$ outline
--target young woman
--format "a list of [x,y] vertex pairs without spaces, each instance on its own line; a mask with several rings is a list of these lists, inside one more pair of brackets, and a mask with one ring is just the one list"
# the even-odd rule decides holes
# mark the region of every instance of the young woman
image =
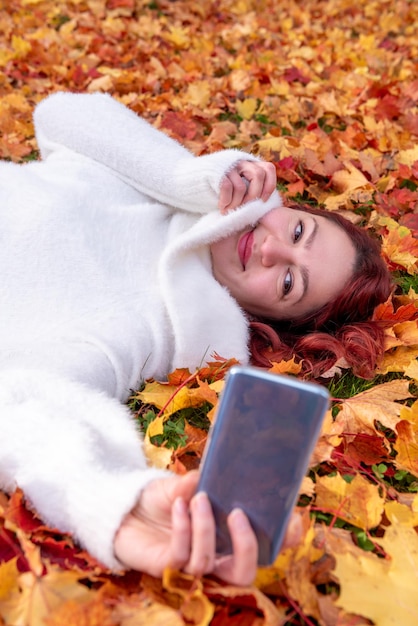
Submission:
[[[266,364],[284,348],[260,320],[288,325],[284,334],[291,338],[293,324],[319,316],[318,329],[342,320],[339,302],[343,297],[345,322],[357,312],[356,277],[372,282],[383,266],[373,245],[368,246],[370,276],[366,276],[352,230],[324,214],[284,207],[276,190],[275,167],[234,149],[197,157],[106,95],[56,94],[45,99],[35,110],[35,130],[43,161],[22,165],[0,163],[0,240],[1,303],[0,312],[0,487],[11,492],[18,485],[47,523],[71,534],[103,563],[112,568],[133,567],[158,576],[167,564],[196,574],[212,572],[235,584],[251,583],[256,568],[257,544],[243,511],[235,510],[229,518],[234,553],[220,560],[215,555],[215,527],[209,503],[204,493],[194,496],[197,474],[179,477],[147,467],[131,417],[123,403],[144,378],[161,378],[177,367],[197,368],[214,353],[248,363],[251,345],[256,359]],[[369,308],[388,295],[389,283],[386,274],[383,287],[374,293]]]

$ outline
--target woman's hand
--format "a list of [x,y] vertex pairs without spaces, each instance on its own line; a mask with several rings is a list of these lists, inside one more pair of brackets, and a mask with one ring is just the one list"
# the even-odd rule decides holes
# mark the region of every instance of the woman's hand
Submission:
[[273,163],[262,161],[250,161],[240,160],[232,170],[227,173],[221,183],[218,206],[222,214],[234,209],[247,202],[257,198],[266,201],[276,188],[277,177],[276,176],[276,169]]
[[257,560],[257,541],[247,517],[239,510],[235,510],[229,515],[228,523],[233,545],[233,554],[227,557],[217,558],[215,552],[215,523],[210,503],[205,493],[195,493],[198,481],[198,471],[192,471],[183,476],[174,476],[152,481],[143,491],[137,505],[131,513],[126,516],[115,537],[114,546],[115,555],[124,566],[146,572],[159,578],[167,566],[198,576],[205,574],[212,573],[232,584],[245,585],[251,584],[256,574]]
[[[217,557],[215,551],[215,523],[210,503],[205,493],[196,493],[199,473],[194,471],[182,476],[177,475],[152,481],[143,491],[136,507],[124,519],[115,537],[114,546],[115,555],[124,566],[146,572],[159,578],[167,566],[176,569],[182,569],[186,572],[197,576],[212,573],[229,583],[239,585],[251,585],[256,575],[258,551],[256,537],[245,514],[237,508],[229,515],[228,524],[233,546],[233,554],[225,557]],[[292,523],[292,533],[294,537],[302,532]]]

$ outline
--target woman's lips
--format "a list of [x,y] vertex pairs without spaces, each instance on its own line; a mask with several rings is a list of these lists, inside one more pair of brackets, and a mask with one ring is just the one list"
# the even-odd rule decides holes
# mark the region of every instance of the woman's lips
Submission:
[[238,255],[244,270],[246,269],[246,266],[252,254],[253,240],[254,239],[253,230],[245,233],[240,237],[238,244]]

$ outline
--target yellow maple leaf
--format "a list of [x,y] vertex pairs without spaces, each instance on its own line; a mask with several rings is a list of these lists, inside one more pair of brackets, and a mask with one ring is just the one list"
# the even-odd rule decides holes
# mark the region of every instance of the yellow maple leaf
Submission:
[[53,569],[43,576],[37,576],[31,572],[26,572],[20,575],[18,581],[19,585],[14,590],[0,605],[0,614],[7,624],[13,624],[13,626],[44,626],[47,618],[53,610],[57,609],[61,604],[69,600],[77,602],[83,602],[93,597],[94,592],[78,582],[83,575],[72,571],[61,571]]
[[187,27],[173,26],[169,26],[169,32],[165,34],[165,38],[172,43],[173,43],[176,48],[185,48],[189,47],[190,43],[190,31]]
[[[172,449],[161,446],[156,446],[151,443],[150,439],[150,429],[148,429],[143,442],[143,447],[147,460],[151,466],[162,469],[166,469],[170,465],[172,457],[173,451]],[[152,432],[151,436],[163,434],[163,425],[161,422],[161,431],[154,429],[158,432],[151,431]]]
[[392,524],[401,524],[412,528],[418,525],[418,496],[416,496],[411,506],[394,501],[387,502],[384,507],[386,516]]
[[314,543],[315,537],[314,523],[312,521],[307,528],[303,538],[297,546],[282,550],[276,559],[273,565],[269,567],[259,568],[255,583],[258,588],[268,594],[270,593],[277,594],[281,588],[280,581],[284,581],[291,597],[298,602],[305,613],[319,619],[320,613],[318,591],[312,581],[312,564],[320,560],[323,556],[325,551],[323,547],[318,548]]
[[155,381],[153,381],[146,384],[143,390],[135,394],[135,397],[147,404],[153,405],[160,409],[162,409],[176,392],[177,387],[173,385],[169,385]]
[[205,109],[209,103],[211,96],[211,90],[209,81],[205,80],[200,80],[192,83],[188,86],[186,95],[187,101],[193,105],[202,109]]
[[386,560],[358,549],[347,551],[338,546],[334,546],[333,554],[336,561],[335,573],[340,583],[340,594],[335,604],[347,611],[371,619],[377,626],[415,626],[418,622],[418,597],[416,590],[418,575],[418,535],[412,528],[399,525],[388,527],[383,539],[376,540],[384,549],[389,556]]
[[293,358],[289,360],[283,360],[279,362],[274,362],[269,370],[271,372],[278,374],[292,374],[296,375],[300,373],[302,367],[300,362],[296,363],[295,361],[295,357],[291,357]]
[[356,474],[353,480],[348,484],[339,474],[332,476],[317,477],[316,486],[316,506],[339,517],[347,522],[365,530],[375,528],[380,522],[384,508],[384,499],[380,496],[378,486],[372,484],[360,475]]
[[376,371],[380,374],[385,374],[389,372],[403,372],[412,378],[415,378],[414,371],[418,377],[418,367],[416,366],[417,350],[416,348],[401,346],[390,352],[386,352],[382,361]]
[[418,160],[418,146],[405,150],[402,150],[396,155],[395,160],[399,163],[411,166]]
[[12,35],[12,47],[14,51],[14,58],[22,58],[26,56],[30,51],[32,47],[30,42],[19,36]]
[[242,118],[246,120],[250,120],[253,116],[257,108],[257,100],[254,98],[247,98],[241,102],[237,100],[236,105],[237,112]]

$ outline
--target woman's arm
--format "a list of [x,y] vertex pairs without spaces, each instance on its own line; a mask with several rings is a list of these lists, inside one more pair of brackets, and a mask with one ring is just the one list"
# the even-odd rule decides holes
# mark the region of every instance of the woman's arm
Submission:
[[195,575],[212,572],[234,584],[250,584],[255,576],[257,559],[257,542],[247,518],[238,510],[229,518],[235,554],[217,560],[215,553],[215,522],[208,499],[204,494],[195,495],[198,477],[196,471],[181,477],[168,472],[147,467],[135,427],[127,409],[117,401],[86,386],[41,371],[13,370],[0,373],[0,414],[2,434],[0,440],[0,487],[9,491],[19,486],[44,521],[62,532],[70,532],[78,542],[103,564],[112,569],[132,568],[160,577],[166,567],[181,568]]
[[65,147],[90,158],[108,167],[134,187],[149,197],[174,207],[201,213],[217,209],[222,179],[240,161],[259,161],[255,156],[236,150],[224,150],[208,155],[196,157],[177,142],[153,127],[107,94],[83,94],[57,93],[48,97],[37,106],[34,116],[36,135],[43,159]]
[[0,372],[0,488],[10,491],[19,486],[45,522],[63,532],[69,532],[94,556],[108,567],[120,569],[121,565],[113,554],[113,540],[122,520],[134,507],[143,488],[150,481],[168,474],[160,470],[147,468],[134,423],[126,408],[117,401],[87,386],[42,371],[28,370],[13,370]]

